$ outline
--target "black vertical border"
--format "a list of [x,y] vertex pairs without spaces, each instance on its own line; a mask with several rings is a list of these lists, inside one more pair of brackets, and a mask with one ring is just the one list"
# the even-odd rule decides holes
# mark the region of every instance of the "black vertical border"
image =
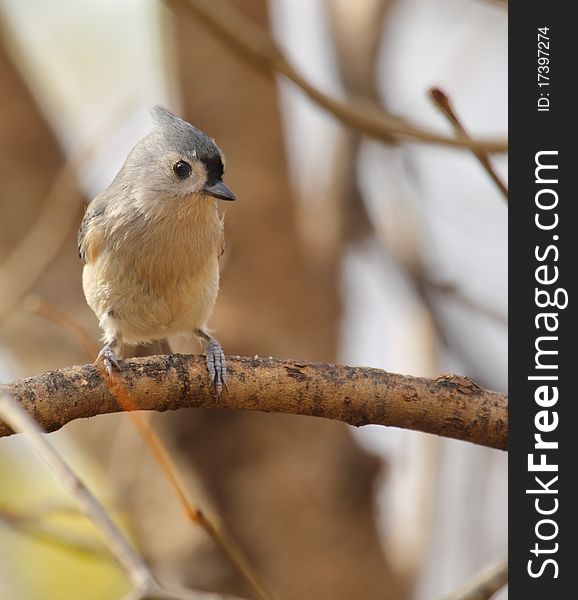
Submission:
[[[509,599],[521,599],[578,597],[575,580],[578,575],[577,515],[578,511],[578,391],[572,379],[578,371],[578,343],[575,310],[578,269],[578,210],[578,184],[578,129],[575,106],[578,102],[578,25],[570,14],[573,3],[526,0],[514,0],[509,3],[509,311],[510,318],[509,355],[510,438],[509,459]],[[526,378],[534,372],[536,330],[534,320],[537,311],[534,298],[536,260],[534,254],[537,244],[543,248],[552,242],[552,232],[540,231],[535,225],[535,195],[539,188],[535,182],[535,154],[542,150],[558,150],[558,212],[559,258],[559,280],[556,284],[569,292],[569,306],[559,311],[558,348],[559,401],[552,409],[558,412],[559,426],[549,437],[559,442],[559,449],[548,454],[548,462],[558,462],[557,481],[559,508],[552,517],[558,524],[558,536],[547,543],[536,536],[535,525],[542,517],[535,509],[535,496],[525,492],[537,487],[533,474],[528,473],[528,454],[534,451],[535,415],[539,408],[534,401],[535,383]],[[536,108],[540,90],[537,84],[537,29],[548,26],[550,37],[550,61],[549,112],[539,112]],[[554,578],[553,565],[546,567],[542,576],[533,579],[528,573],[528,560],[533,559],[535,569],[547,558],[553,558],[558,566],[558,578]],[[558,542],[558,552],[536,556],[530,552],[537,543],[545,549]]]

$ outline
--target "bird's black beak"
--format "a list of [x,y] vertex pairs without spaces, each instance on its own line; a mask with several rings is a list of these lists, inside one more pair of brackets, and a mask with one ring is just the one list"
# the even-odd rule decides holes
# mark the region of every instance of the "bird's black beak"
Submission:
[[208,183],[204,186],[203,191],[207,194],[213,197],[223,200],[228,201],[232,201],[236,200],[236,196],[234,194],[224,183],[220,181],[215,181],[217,182]]

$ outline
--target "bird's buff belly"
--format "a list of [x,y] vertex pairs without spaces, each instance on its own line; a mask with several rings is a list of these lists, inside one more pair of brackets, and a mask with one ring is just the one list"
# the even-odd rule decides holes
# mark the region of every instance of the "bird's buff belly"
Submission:
[[88,302],[99,318],[105,339],[119,338],[127,344],[143,343],[173,335],[192,332],[196,328],[205,327],[214,306],[218,291],[218,271],[212,276],[207,277],[206,273],[165,283],[159,290],[145,280],[119,282],[115,285],[99,283],[95,284],[95,274],[88,264],[83,275],[83,285]]

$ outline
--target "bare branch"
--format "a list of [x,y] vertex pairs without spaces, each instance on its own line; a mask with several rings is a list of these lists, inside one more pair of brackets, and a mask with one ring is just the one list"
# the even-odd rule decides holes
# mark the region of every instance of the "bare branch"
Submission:
[[30,537],[35,540],[49,545],[54,548],[59,548],[77,555],[81,554],[111,562],[111,555],[102,544],[96,541],[91,537],[72,532],[65,529],[56,527],[39,519],[35,515],[31,515],[21,511],[16,511],[0,506],[0,525],[7,527],[14,531]]
[[508,583],[508,561],[504,560],[484,570],[477,574],[461,588],[457,591],[443,598],[443,600],[488,600],[503,587]]
[[[465,137],[469,137],[460,119],[455,111],[449,98],[443,91],[438,88],[431,88],[429,91],[429,96],[437,107],[446,117],[452,125],[457,133]],[[495,170],[489,159],[488,153],[480,149],[472,148],[473,153],[502,194],[506,202],[508,202],[508,191],[507,187]]]
[[94,337],[89,334],[87,330],[67,313],[63,311],[55,305],[46,301],[35,294],[30,294],[23,299],[22,308],[43,318],[61,327],[72,335],[76,339],[83,350],[85,355],[89,360],[98,354],[99,348],[95,342]]
[[189,521],[198,525],[206,532],[221,549],[238,571],[240,575],[254,592],[257,599],[264,600],[274,600],[274,595],[269,591],[242,552],[228,536],[218,527],[199,509],[195,506],[189,497],[187,490],[171,457],[158,435],[138,410],[138,406],[133,399],[132,394],[122,382],[117,378],[111,381],[107,376],[104,380],[109,387],[116,401],[122,410],[129,412],[132,422],[158,464],[163,474],[173,489]]
[[344,102],[326,94],[310,83],[293,67],[269,35],[248,19],[226,0],[181,0],[182,4],[210,30],[242,57],[248,60],[266,72],[271,72],[283,75],[305,93],[313,102],[333,115],[345,125],[360,131],[369,136],[391,142],[391,138],[401,141],[419,141],[488,152],[507,152],[507,142],[503,140],[473,140],[460,133],[453,138],[431,132],[412,125],[399,118],[384,112],[381,108],[366,100]]
[[[203,357],[173,354],[124,360],[119,378],[138,409],[163,411],[184,408],[208,408],[241,409],[315,416],[338,420],[354,425],[376,424],[412,429],[500,449],[507,448],[508,408],[507,397],[500,393],[484,390],[466,377],[445,375],[434,379],[420,378],[388,373],[378,369],[268,359],[228,357],[229,389],[217,400],[209,384]],[[7,385],[0,388],[19,400],[24,408],[47,430],[53,431],[73,420],[122,410],[104,379],[102,371],[92,365],[82,365],[46,373]],[[10,428],[0,423],[0,436],[11,434]]]
[[9,394],[0,391],[0,416],[14,431],[23,433],[33,450],[43,459],[47,466],[70,494],[76,498],[85,513],[93,522],[102,534],[105,542],[111,553],[125,570],[136,589],[157,589],[157,585],[151,573],[143,560],[136,552],[112,520],[104,507],[92,493],[76,475],[49,443],[40,428],[27,412]]
[[175,586],[168,586],[161,589],[149,591],[134,590],[122,599],[125,600],[245,600],[239,597],[225,594],[194,590],[195,591]]
[[[27,441],[35,452],[40,456],[50,470],[71,495],[75,497],[85,514],[91,519],[102,535],[105,543],[111,554],[126,572],[134,587],[127,598],[143,600],[215,600],[224,596],[171,586],[160,586],[145,563],[112,520],[105,508],[70,468],[48,441],[43,431],[29,414],[4,390],[0,388],[0,416],[6,424],[16,432],[23,433]],[[50,541],[80,549],[73,540],[54,536],[50,533]],[[3,515],[10,520],[9,512]]]
[[[117,378],[111,390],[117,402],[123,410],[128,412],[136,429],[139,433],[157,462],[161,471],[174,490],[188,520],[202,528],[223,551],[258,598],[262,600],[273,600],[274,596],[267,588],[235,543],[200,510],[194,506],[188,495],[186,488],[170,455],[159,437],[147,420],[137,409],[129,392],[121,384]],[[81,342],[87,354],[94,357],[97,353],[97,349],[92,350],[93,342],[84,328],[56,307],[34,296],[28,296],[24,304],[29,310],[43,316],[74,334]],[[2,513],[0,508],[0,523],[2,520]],[[138,595],[140,593],[137,589],[134,593]],[[167,351],[171,351],[167,343]],[[111,384],[107,377],[105,381]]]

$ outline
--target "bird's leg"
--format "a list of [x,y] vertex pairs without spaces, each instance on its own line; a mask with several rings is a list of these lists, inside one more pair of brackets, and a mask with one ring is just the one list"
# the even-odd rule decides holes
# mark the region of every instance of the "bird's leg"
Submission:
[[205,351],[207,369],[209,374],[210,383],[215,387],[217,394],[217,398],[219,398],[223,387],[227,388],[227,373],[225,357],[220,343],[206,331],[202,329],[195,329],[194,334],[199,338],[206,342]]
[[113,367],[119,370],[121,369],[117,355],[120,345],[118,338],[114,338],[106,343],[104,347],[100,351],[96,359],[95,363],[99,361],[102,358],[104,365],[110,379],[112,379]]

